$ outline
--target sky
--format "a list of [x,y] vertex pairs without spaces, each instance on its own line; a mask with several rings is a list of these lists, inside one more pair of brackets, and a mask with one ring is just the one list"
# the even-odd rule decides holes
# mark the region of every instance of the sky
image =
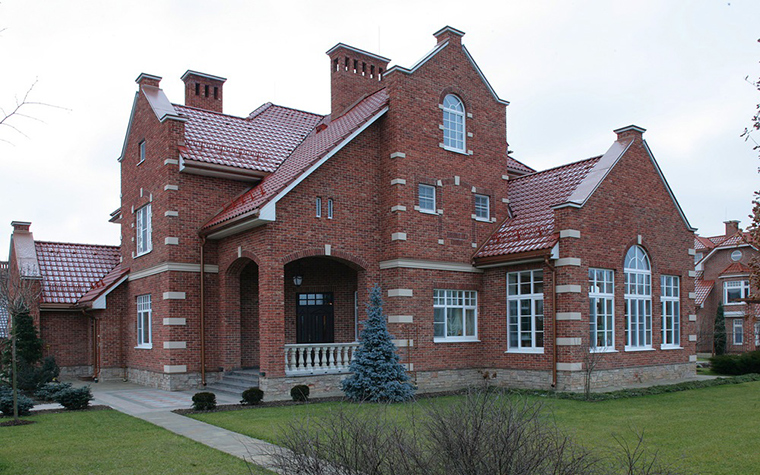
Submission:
[[0,0],[0,106],[7,111],[33,86],[28,99],[45,105],[29,105],[9,123],[17,129],[0,126],[0,261],[7,258],[12,220],[31,221],[35,240],[119,244],[119,226],[108,222],[109,214],[119,206],[120,182],[118,161],[140,72],[164,77],[161,85],[171,102],[184,103],[182,73],[190,69],[228,78],[224,86],[224,112],[244,116],[266,101],[322,114],[330,113],[329,62],[325,52],[339,41],[392,59],[391,65],[411,66],[436,45],[432,34],[446,24],[465,32],[463,41],[499,96],[508,101],[508,139],[515,158],[538,170],[603,154],[616,138],[612,130],[632,124],[648,129],[644,136],[689,221],[701,235],[722,234],[724,220],[737,219],[748,225],[753,191],[760,189],[758,152],[739,135],[751,123],[760,95],[748,80],[760,79],[759,4],[757,0],[705,1],[510,1],[266,1],[84,1]]

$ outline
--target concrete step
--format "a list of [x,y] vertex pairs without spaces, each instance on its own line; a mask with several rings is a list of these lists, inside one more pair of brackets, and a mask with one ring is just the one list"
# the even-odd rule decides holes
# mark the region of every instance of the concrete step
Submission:
[[216,393],[224,394],[238,398],[242,397],[242,392],[253,387],[258,387],[259,377],[259,370],[255,368],[253,369],[235,370],[226,372],[221,380],[207,386],[207,390]]

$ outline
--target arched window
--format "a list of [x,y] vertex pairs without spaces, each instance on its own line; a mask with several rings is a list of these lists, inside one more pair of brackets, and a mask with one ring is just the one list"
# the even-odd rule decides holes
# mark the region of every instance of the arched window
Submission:
[[652,312],[651,289],[651,267],[649,259],[645,251],[640,246],[632,246],[628,251],[625,257],[624,271],[625,275],[626,333],[626,350],[652,348]]
[[455,151],[465,152],[465,110],[462,102],[456,95],[450,94],[444,98],[443,105],[443,123],[444,141],[443,139],[444,148]]

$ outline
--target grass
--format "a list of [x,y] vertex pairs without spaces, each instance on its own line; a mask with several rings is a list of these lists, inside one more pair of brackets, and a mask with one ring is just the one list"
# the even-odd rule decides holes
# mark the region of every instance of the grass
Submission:
[[[585,445],[602,450],[616,446],[614,435],[632,441],[635,431],[644,432],[647,449],[658,452],[663,460],[693,472],[725,475],[755,473],[760,465],[760,453],[757,449],[760,431],[760,381],[648,396],[595,402],[558,399],[529,396],[529,400],[542,402],[558,425]],[[197,419],[257,438],[277,443],[280,427],[297,418],[324,415],[344,403],[333,402],[294,406],[254,408],[246,410],[192,415]],[[387,410],[403,419],[403,415],[412,409],[434,403],[448,404],[457,401],[457,395],[407,404],[398,404],[387,407],[369,404],[353,406],[360,411]]]
[[[36,422],[28,425],[11,427],[0,427],[0,474],[28,475],[47,474],[65,475],[72,474],[145,474],[153,473],[165,475],[182,474],[249,474],[249,470],[242,460],[172,433],[144,421],[110,410],[101,410],[51,414],[39,414],[24,418]],[[256,474],[272,473],[256,467]]]

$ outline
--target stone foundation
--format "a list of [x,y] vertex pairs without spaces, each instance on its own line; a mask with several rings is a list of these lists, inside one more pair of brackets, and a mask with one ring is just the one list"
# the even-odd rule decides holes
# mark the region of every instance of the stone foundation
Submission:
[[[201,388],[201,373],[195,373],[163,374],[139,369],[129,368],[127,374],[127,378],[130,382],[169,391],[191,390]],[[213,372],[206,374],[206,380],[207,384],[215,382],[220,379],[221,373]]]
[[275,378],[259,377],[259,387],[264,393],[265,401],[291,400],[290,391],[293,386],[302,384],[310,387],[310,397],[339,397],[344,395],[341,389],[341,381],[346,378],[349,374],[338,374],[326,375],[313,375],[293,377]]
[[[592,380],[591,386],[592,390],[615,390],[642,384],[669,384],[676,381],[694,377],[696,373],[696,363],[690,363],[644,366],[594,371],[591,376]],[[557,389],[561,391],[583,391],[586,374],[582,371],[574,372],[558,371]]]
[[85,365],[83,366],[64,366],[60,367],[60,371],[59,378],[75,379],[82,378],[92,377],[93,373],[93,369],[91,365]]

